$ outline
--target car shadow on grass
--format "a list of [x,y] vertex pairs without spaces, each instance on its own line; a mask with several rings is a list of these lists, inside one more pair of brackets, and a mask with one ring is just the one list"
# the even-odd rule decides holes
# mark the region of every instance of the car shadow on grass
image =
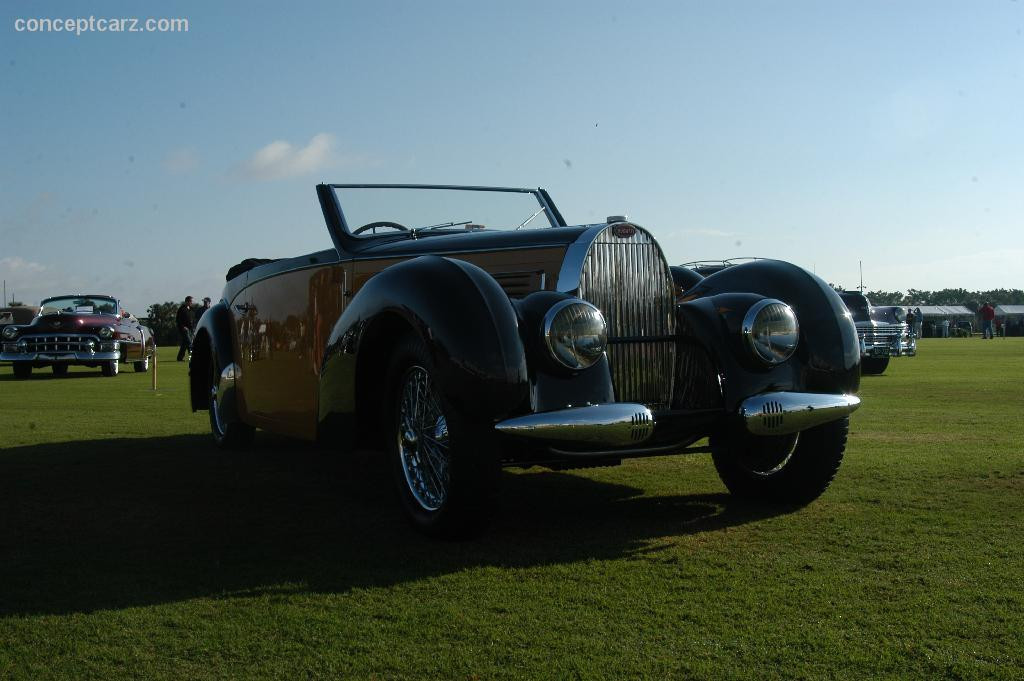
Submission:
[[564,473],[505,475],[501,511],[492,527],[481,538],[463,542],[440,542],[422,537],[407,525],[400,513],[388,471],[379,453],[361,452],[346,457],[289,440],[261,435],[252,450],[240,453],[220,453],[205,435],[178,435],[141,439],[115,439],[23,446],[0,452],[0,615],[83,612],[163,603],[198,597],[259,595],[274,592],[345,592],[354,588],[392,585],[480,566],[524,567],[628,556],[645,550],[654,539],[711,531],[785,512],[734,505],[726,494],[645,497],[640,489]]

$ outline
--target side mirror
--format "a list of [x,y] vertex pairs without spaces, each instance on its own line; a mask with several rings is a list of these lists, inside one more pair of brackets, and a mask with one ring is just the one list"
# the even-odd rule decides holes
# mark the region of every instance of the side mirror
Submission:
[[121,316],[121,317],[126,319],[130,317],[130,313],[127,311],[122,311]]

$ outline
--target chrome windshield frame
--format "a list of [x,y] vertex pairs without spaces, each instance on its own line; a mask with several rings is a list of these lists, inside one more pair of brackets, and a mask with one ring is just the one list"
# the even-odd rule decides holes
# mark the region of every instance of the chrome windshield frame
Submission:
[[335,227],[341,232],[338,237],[356,238],[351,232],[345,216],[341,200],[335,189],[407,189],[452,190],[484,192],[521,193],[533,195],[548,220],[550,227],[561,227],[566,226],[566,222],[554,204],[546,191],[542,188],[499,187],[468,185],[401,184],[391,183],[327,183],[319,186],[329,188],[337,220]]

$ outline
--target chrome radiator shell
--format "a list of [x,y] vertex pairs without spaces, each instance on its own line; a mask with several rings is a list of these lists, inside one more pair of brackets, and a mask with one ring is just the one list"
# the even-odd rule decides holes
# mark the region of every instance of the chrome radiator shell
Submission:
[[676,359],[675,291],[668,264],[657,241],[646,230],[631,223],[616,223],[609,225],[597,225],[586,232],[569,249],[559,277],[558,290],[576,295],[599,308],[608,322],[608,360],[617,401],[641,403],[655,410],[669,408],[672,401]]

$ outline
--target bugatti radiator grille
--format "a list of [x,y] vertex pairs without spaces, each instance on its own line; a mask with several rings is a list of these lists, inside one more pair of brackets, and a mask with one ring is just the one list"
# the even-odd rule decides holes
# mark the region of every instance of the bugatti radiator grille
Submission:
[[695,342],[681,342],[678,351],[678,366],[673,403],[674,408],[685,409],[705,409],[721,407],[722,396],[714,364],[706,350]]
[[668,409],[672,397],[676,348],[675,338],[674,285],[666,262],[656,241],[644,230],[623,223],[609,226],[597,236],[584,259],[580,276],[579,296],[598,307],[607,318],[609,342],[607,354],[617,401],[637,402],[655,409]]

